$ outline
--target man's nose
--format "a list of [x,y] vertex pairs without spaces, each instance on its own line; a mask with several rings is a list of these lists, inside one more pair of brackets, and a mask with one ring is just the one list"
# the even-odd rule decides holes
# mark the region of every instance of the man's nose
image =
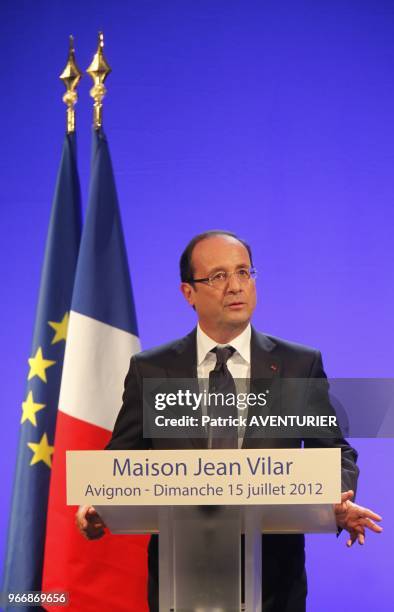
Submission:
[[230,274],[228,279],[227,290],[230,292],[234,292],[236,293],[242,290],[242,285],[237,273],[234,273]]

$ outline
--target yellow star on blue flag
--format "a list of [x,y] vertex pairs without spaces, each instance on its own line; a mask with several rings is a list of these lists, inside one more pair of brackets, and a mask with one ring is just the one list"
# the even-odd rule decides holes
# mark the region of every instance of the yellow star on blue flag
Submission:
[[62,320],[58,322],[49,321],[48,324],[51,328],[55,330],[55,334],[51,342],[52,345],[62,340],[66,341],[67,333],[69,318],[69,314],[70,313],[66,312]]
[[21,425],[28,419],[36,428],[37,424],[36,417],[36,413],[47,405],[34,402],[33,394],[30,390],[26,399],[22,404],[22,408],[23,412],[21,419]]
[[34,376],[38,376],[43,382],[47,383],[46,369],[54,365],[56,361],[45,359],[43,356],[41,347],[39,347],[34,357],[29,358],[28,362],[30,366],[30,372],[29,370],[28,380],[31,380]]
[[54,451],[54,446],[49,445],[47,435],[48,434],[44,433],[39,443],[27,443],[28,447],[34,452],[33,456],[30,462],[30,465],[34,465],[40,461],[42,461],[51,469],[51,456]]

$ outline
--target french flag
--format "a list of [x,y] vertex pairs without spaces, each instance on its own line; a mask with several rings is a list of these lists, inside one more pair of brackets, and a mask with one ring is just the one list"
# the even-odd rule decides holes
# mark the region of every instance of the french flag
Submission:
[[[115,536],[107,533],[101,540],[87,541],[77,531],[74,519],[76,508],[66,506],[65,458],[67,450],[103,449],[108,442],[121,404],[123,385],[131,355],[140,350],[136,318],[126,252],[111,161],[107,142],[103,130],[93,131],[92,163],[89,200],[78,260],[67,338],[60,394],[48,512],[42,589],[46,591],[61,590],[69,593],[69,611],[94,612],[105,610],[121,612],[146,611],[147,536]],[[51,606],[50,610],[60,612],[65,608]]]

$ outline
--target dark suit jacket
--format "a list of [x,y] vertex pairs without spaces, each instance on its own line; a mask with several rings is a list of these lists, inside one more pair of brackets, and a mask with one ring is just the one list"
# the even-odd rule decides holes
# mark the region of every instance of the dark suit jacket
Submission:
[[[114,450],[129,449],[203,448],[205,444],[204,438],[188,439],[143,439],[143,416],[142,387],[144,378],[195,378],[197,374],[197,362],[196,329],[182,339],[135,355],[131,358],[129,370],[125,382],[122,407],[119,413],[110,442],[106,448]],[[326,379],[322,364],[321,353],[316,350],[259,333],[252,328],[251,345],[251,385],[263,382],[264,388],[269,381],[272,385],[276,379]],[[358,473],[358,469],[356,465],[357,453],[345,440],[340,438],[304,439],[304,447],[340,447],[342,452],[342,490],[356,489]],[[246,432],[243,448],[299,447],[302,443],[302,439],[268,439],[252,437]],[[328,394],[325,401],[329,404]],[[328,384],[324,392],[328,392]]]
[[[131,358],[129,370],[125,382],[122,407],[116,422],[111,440],[106,448],[113,450],[154,448],[161,449],[203,448],[206,444],[205,438],[165,439],[143,438],[143,378],[197,378],[197,368],[196,329],[180,340],[135,355]],[[293,612],[304,609],[306,593],[306,580],[304,566],[304,539],[302,535],[268,535],[263,537],[263,610],[276,610]],[[259,333],[252,328],[251,345],[251,387],[263,381],[264,388],[268,382],[272,387],[279,379],[323,379],[323,387],[319,388],[324,400],[329,406],[328,389],[320,352],[313,349]],[[251,436],[247,431],[243,444],[243,448],[284,448],[304,446],[309,447],[340,447],[342,460],[342,490],[356,489],[359,470],[356,465],[357,453],[343,438],[308,438],[303,441],[299,438],[285,438],[267,439]],[[150,575],[151,582],[157,580],[155,569],[157,550],[157,545],[151,546]],[[151,603],[151,610],[156,609]]]

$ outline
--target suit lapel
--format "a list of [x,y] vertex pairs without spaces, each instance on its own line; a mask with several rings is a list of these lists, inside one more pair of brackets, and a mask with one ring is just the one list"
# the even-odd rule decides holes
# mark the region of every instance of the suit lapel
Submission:
[[[252,327],[251,344],[251,374],[250,391],[256,394],[265,392],[268,404],[265,408],[258,406],[249,407],[248,416],[248,422],[251,417],[269,413],[276,402],[277,398],[277,387],[280,380],[281,366],[281,361],[275,353],[276,344],[266,336],[257,332]],[[243,444],[243,447],[268,447],[272,446],[272,441],[253,434],[253,428],[247,427]]]
[[[174,348],[174,359],[169,360],[169,367],[166,369],[167,377],[173,379],[194,379],[195,383],[190,390],[194,392],[199,392],[197,377],[197,352],[196,327],[189,334],[177,342]],[[183,439],[184,447],[188,448],[192,447],[197,449],[206,448],[207,442],[206,438],[201,437],[199,438],[187,438]]]
[[269,381],[271,384],[272,379],[280,374],[281,363],[277,356],[272,354],[276,346],[276,344],[266,336],[257,332],[253,327],[252,329],[251,342],[251,386],[254,385],[259,381],[263,381],[267,384]]

